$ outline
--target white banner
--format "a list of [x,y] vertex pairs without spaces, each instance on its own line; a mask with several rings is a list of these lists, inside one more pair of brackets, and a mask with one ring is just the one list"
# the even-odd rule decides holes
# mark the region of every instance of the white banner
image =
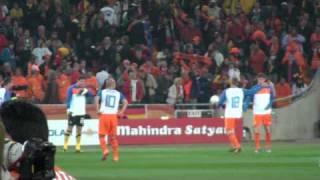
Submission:
[[[98,132],[98,120],[96,119],[89,119],[91,120],[86,120],[84,121],[84,125],[82,131],[81,141],[81,145],[99,145]],[[54,145],[58,145],[59,146],[64,144],[64,134],[68,125],[67,120],[50,120],[48,121],[49,129],[49,141],[53,143]],[[72,134],[70,137],[69,141],[69,145],[75,145],[76,143],[76,126],[74,126]]]

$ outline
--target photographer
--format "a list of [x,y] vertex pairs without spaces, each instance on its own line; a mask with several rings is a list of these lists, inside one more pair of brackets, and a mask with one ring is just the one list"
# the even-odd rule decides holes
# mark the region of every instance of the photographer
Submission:
[[[4,174],[1,179],[6,180],[16,179],[25,180],[44,180],[59,179],[58,175],[60,172],[55,171],[54,164],[55,146],[48,142],[48,128],[46,116],[40,108],[24,101],[15,100],[11,101],[8,101],[3,104],[0,111],[0,118],[4,125],[6,134],[5,133],[4,155],[2,167],[2,173]],[[70,179],[73,179],[70,175]]]

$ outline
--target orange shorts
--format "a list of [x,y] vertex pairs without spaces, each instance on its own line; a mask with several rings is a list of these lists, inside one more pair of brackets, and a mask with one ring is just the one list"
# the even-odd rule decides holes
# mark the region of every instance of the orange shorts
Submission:
[[225,121],[225,129],[228,130],[232,130],[236,128],[237,121],[241,120],[238,118],[225,118],[224,123]]
[[100,115],[99,124],[99,135],[116,135],[117,131],[118,118],[117,115],[103,114],[104,115]]
[[272,114],[267,114],[263,115],[254,115],[253,119],[253,123],[254,127],[258,128],[262,125],[266,126],[270,126],[272,123],[271,118],[272,120],[271,115]]

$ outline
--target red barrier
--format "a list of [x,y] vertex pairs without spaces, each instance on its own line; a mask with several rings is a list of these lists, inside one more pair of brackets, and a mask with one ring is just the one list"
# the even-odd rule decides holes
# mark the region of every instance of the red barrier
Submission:
[[[187,118],[189,119],[181,119],[159,120],[143,120],[139,121],[121,120],[119,122],[118,131],[118,135],[120,144],[184,144],[207,143],[227,143],[228,139],[224,127],[224,120],[220,118],[209,118],[193,119]],[[236,128],[236,133],[237,137],[241,140],[242,136],[242,121],[239,122]]]

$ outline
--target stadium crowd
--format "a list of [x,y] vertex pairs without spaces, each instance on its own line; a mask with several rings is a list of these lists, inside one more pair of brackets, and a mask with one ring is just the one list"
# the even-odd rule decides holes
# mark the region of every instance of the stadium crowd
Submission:
[[[253,83],[255,75],[262,72],[268,75],[271,83],[275,83],[274,88],[278,98],[298,94],[306,88],[313,74],[320,65],[320,0],[154,0],[0,0],[0,57],[1,85],[13,91],[18,98],[27,99],[35,103],[43,103],[50,104],[66,102],[67,88],[78,80],[81,75],[85,75],[88,88],[95,95],[106,79],[111,75],[117,79],[117,88],[124,93],[130,103],[207,103],[212,94],[218,94],[228,86],[232,78],[239,79],[242,87],[250,87]],[[287,105],[289,100],[277,103],[277,107]]]

